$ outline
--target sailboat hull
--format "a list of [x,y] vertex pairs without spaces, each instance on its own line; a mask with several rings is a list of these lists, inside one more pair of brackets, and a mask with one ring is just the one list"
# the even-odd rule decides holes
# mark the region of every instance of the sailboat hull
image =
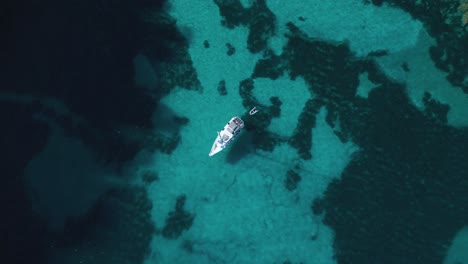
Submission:
[[231,118],[231,119],[219,133],[218,131],[218,135],[215,140],[209,153],[210,157],[220,152],[221,151],[232,142],[239,133],[242,128],[244,127],[244,123],[238,116]]
[[212,146],[211,150],[209,154],[210,157],[218,153],[224,149],[223,145],[221,144],[220,144],[219,140],[219,136],[218,136]]

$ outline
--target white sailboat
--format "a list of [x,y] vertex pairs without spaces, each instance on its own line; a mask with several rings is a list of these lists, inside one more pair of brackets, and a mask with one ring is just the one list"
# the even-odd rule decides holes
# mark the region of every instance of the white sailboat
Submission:
[[[236,116],[231,118],[229,122],[226,124],[222,130],[218,132],[218,135],[215,140],[209,153],[210,157],[216,154],[221,151],[231,143],[240,132],[244,125],[243,120]],[[251,115],[258,113],[255,106],[249,113]]]

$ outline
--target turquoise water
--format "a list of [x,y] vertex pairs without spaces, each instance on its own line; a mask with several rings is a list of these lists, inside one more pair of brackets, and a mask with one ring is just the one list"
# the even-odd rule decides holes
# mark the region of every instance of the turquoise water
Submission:
[[[1,91],[0,102],[8,128],[4,130],[7,179],[4,193],[11,215],[4,221],[9,263],[91,263],[458,263],[468,263],[466,250],[468,217],[468,128],[468,36],[457,1],[430,2],[341,0],[194,1],[179,0],[141,3],[103,1],[59,4],[50,1],[35,12],[12,5],[4,14],[26,13],[31,21],[22,21],[12,16],[4,16],[13,29],[6,47],[17,47],[6,57],[11,66],[4,67],[6,88]],[[211,158],[207,156],[218,132],[233,115],[243,118],[246,127],[231,145]],[[253,106],[260,111],[254,115],[247,114]],[[29,256],[20,256],[22,251],[30,251]],[[31,47],[29,39],[38,39]]]

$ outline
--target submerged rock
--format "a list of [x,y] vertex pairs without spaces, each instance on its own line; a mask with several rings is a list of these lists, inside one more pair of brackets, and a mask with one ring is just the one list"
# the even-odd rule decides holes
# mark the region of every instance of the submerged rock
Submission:
[[227,91],[225,83],[225,80],[221,80],[219,83],[217,88],[219,95],[223,96],[227,95]]
[[289,170],[287,173],[286,178],[284,182],[285,186],[287,190],[292,191],[296,189],[298,184],[301,180],[301,176],[296,172],[292,170]]
[[166,219],[166,223],[162,231],[163,236],[168,239],[177,239],[181,235],[184,230],[188,230],[192,225],[195,215],[191,214],[183,209],[184,207],[186,199],[186,195],[181,195],[177,198],[175,211],[171,211]]
[[231,45],[233,44],[227,43],[226,44],[227,50],[227,54],[228,56],[232,56],[236,51],[235,47],[233,46]]

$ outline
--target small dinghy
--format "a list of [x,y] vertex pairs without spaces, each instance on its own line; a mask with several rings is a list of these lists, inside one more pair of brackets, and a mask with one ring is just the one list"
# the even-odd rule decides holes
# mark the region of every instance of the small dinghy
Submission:
[[[231,118],[229,122],[226,124],[222,130],[218,132],[218,135],[213,144],[210,152],[209,153],[210,157],[220,152],[231,143],[240,132],[244,125],[243,120],[236,116]],[[249,111],[249,115],[253,115],[258,112],[255,107]]]

